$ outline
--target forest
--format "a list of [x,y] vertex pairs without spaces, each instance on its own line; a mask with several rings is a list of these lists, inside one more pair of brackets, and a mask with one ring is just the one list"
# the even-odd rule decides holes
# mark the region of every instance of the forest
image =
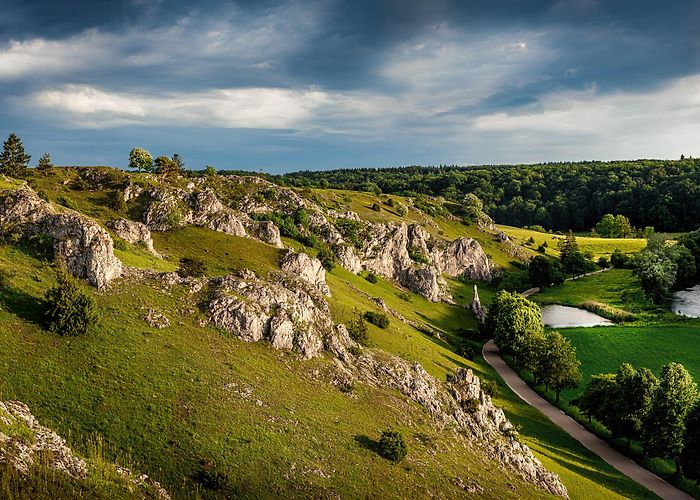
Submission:
[[540,225],[547,229],[565,231],[590,231],[605,214],[625,215],[637,229],[652,226],[658,231],[675,232],[697,229],[700,218],[700,159],[683,158],[679,160],[643,160],[602,162],[596,161],[523,165],[459,166],[342,169],[326,171],[304,171],[268,177],[276,182],[291,186],[348,189],[413,196],[430,195],[461,202],[467,193],[473,193],[482,200],[485,211],[499,223],[516,226]]

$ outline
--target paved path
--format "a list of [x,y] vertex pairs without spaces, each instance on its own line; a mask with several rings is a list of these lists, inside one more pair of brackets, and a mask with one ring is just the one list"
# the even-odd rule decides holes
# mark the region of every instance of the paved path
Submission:
[[540,411],[554,423],[591,451],[599,456],[609,464],[626,476],[642,485],[663,499],[675,499],[692,500],[690,496],[660,478],[611,447],[604,441],[588,431],[577,422],[540,396],[524,382],[512,368],[506,364],[498,352],[498,347],[490,340],[484,345],[482,353],[484,358],[498,373],[512,390],[527,403]]

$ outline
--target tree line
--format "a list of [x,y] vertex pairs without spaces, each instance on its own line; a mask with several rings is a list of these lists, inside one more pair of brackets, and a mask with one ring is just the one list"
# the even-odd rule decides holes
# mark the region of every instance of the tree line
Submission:
[[[299,172],[269,177],[277,182],[291,186],[348,189],[413,196],[424,195],[439,196],[460,203],[467,193],[473,193],[482,201],[484,210],[498,222],[519,227],[537,225],[554,230],[590,231],[607,214],[623,215],[634,226],[640,228],[652,226],[661,231],[685,231],[697,229],[700,219],[700,159],[685,158],[680,160],[647,160],[600,162],[554,163],[531,165],[458,166],[345,169],[341,170]],[[613,230],[627,232],[628,228],[619,226]]]

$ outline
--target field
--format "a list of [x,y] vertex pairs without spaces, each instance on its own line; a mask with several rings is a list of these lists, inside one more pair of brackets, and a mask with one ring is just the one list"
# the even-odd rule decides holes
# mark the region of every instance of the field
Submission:
[[[209,326],[200,327],[199,296],[190,296],[186,287],[176,286],[169,290],[156,283],[117,282],[110,291],[95,295],[102,314],[97,330],[83,338],[61,338],[44,331],[41,322],[43,293],[55,282],[52,270],[30,248],[0,245],[0,268],[6,285],[0,289],[0,398],[24,400],[42,422],[64,435],[79,452],[87,453],[95,439],[104,439],[106,457],[152,475],[178,497],[213,494],[210,482],[216,480],[219,493],[235,496],[322,496],[332,491],[360,497],[368,490],[381,497],[463,496],[454,479],[473,480],[488,486],[487,494],[496,497],[541,498],[541,494],[480,456],[464,438],[437,429],[424,410],[393,392],[357,383],[348,394],[337,388],[333,364],[325,358],[302,363],[294,354],[272,350],[266,342],[247,344]],[[407,319],[425,324],[427,335],[393,317],[387,330],[370,326],[370,345],[421,364],[440,380],[459,367],[470,367],[484,378],[498,379],[477,353],[473,361],[461,358],[445,340],[460,341],[458,331],[476,327],[473,317],[462,306],[471,300],[472,285],[448,279],[458,305],[433,304],[382,279],[375,284],[337,267],[326,277],[333,294],[329,301],[335,321],[345,322],[354,311],[379,310],[373,296]],[[561,475],[572,496],[648,498],[649,493],[601,462],[502,385],[496,400],[520,429],[520,435],[549,469]],[[156,248],[166,259],[156,259],[137,246],[125,244],[116,253],[128,265],[171,272],[181,256],[196,256],[206,261],[209,275],[221,275],[246,266],[263,275],[277,267],[278,249],[253,240],[225,235],[201,228],[185,228],[154,235]],[[410,457],[399,466],[380,458],[373,449],[381,431],[389,426],[400,430],[409,439]],[[82,209],[103,220],[114,216],[97,194],[81,191],[64,193],[65,187],[40,178],[51,199],[68,193]],[[448,237],[469,236],[473,230],[455,221],[427,224]],[[149,307],[165,313],[173,326],[164,330],[153,329],[142,320]],[[481,300],[488,303],[494,292],[487,287],[480,287]]]
[[[638,252],[646,246],[646,240],[641,238],[605,238],[585,236],[577,236],[577,240],[579,248],[582,252],[591,252],[595,259],[602,256],[608,257],[615,249],[619,249],[624,253],[630,254]],[[546,255],[558,256],[559,254],[557,247],[558,242],[565,238],[565,236],[548,233],[544,233],[527,229],[511,227],[512,226],[497,226],[518,243],[532,250],[536,250],[540,245],[546,242],[548,246],[546,249]],[[527,243],[530,238],[534,239],[534,244]]]

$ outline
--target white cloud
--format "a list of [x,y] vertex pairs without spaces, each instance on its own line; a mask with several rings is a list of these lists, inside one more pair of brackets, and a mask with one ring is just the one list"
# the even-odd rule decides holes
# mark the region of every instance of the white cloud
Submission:
[[83,128],[105,128],[133,124],[159,126],[183,126],[233,128],[266,128],[271,129],[298,128],[310,119],[314,110],[328,102],[328,95],[315,89],[295,90],[268,88],[237,88],[188,93],[172,93],[161,95],[139,95],[111,92],[90,86],[68,85],[62,88],[40,91],[31,96],[30,103],[36,108],[44,111],[44,117],[57,113],[69,120],[72,126]]

